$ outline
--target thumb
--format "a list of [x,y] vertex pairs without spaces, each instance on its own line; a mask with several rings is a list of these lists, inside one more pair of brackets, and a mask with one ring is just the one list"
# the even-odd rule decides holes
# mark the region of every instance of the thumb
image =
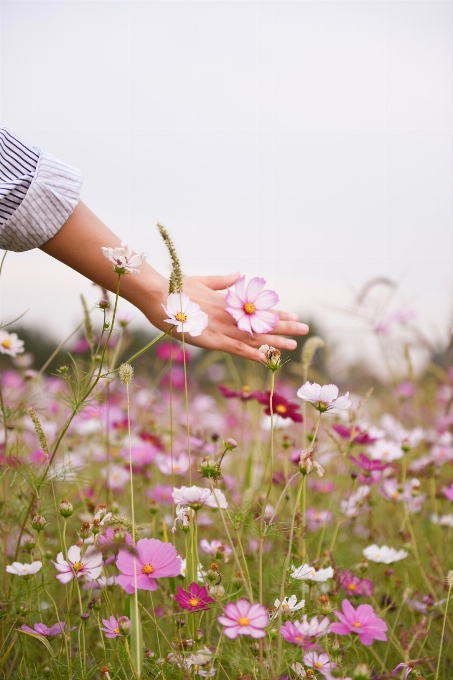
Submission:
[[241,276],[240,272],[236,272],[226,275],[204,276],[198,277],[199,281],[203,284],[209,288],[213,290],[223,290],[234,284]]

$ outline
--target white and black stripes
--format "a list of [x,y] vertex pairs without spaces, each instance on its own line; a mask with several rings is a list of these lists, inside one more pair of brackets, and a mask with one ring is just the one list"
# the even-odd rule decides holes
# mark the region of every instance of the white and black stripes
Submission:
[[38,247],[54,236],[73,211],[78,202],[83,179],[79,171],[61,162],[37,147],[28,145],[6,128],[0,126],[0,248],[15,251],[23,251]]

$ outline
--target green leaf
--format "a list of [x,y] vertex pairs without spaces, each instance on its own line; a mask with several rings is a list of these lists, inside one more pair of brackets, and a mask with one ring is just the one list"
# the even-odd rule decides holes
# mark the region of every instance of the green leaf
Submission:
[[131,624],[130,645],[133,664],[136,677],[140,678],[143,662],[143,637],[139,607],[135,600],[136,595],[132,595],[128,598],[129,602],[128,604],[130,613]]

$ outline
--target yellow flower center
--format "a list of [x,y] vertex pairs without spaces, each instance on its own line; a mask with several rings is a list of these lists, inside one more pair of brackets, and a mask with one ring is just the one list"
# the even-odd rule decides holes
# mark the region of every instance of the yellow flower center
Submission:
[[79,571],[83,570],[83,565],[81,561],[79,561],[73,564],[73,568],[76,573],[81,572]]
[[320,669],[323,667],[323,664],[318,661],[317,661],[315,662],[314,663],[314,667]]
[[199,605],[200,604],[200,600],[198,598],[194,597],[189,600],[189,604],[193,607],[195,607]]
[[115,628],[113,631],[114,633],[119,634],[120,634],[120,632],[119,628]]
[[279,413],[283,414],[287,412],[287,410],[286,406],[279,404],[281,405],[277,405],[275,410],[276,410],[277,413]]
[[175,316],[176,320],[182,322],[188,321],[187,320],[187,316],[182,312],[178,312]]
[[362,627],[361,626],[361,623],[359,621],[355,621],[353,624],[353,627],[358,628]]
[[241,626],[247,626],[249,623],[249,619],[246,617],[240,617],[238,620],[238,624]]
[[9,338],[5,338],[2,342],[1,344],[5,349],[9,349],[11,346],[11,341]]
[[398,492],[394,492],[391,496],[392,499],[394,500],[398,500],[399,498],[399,494]]
[[148,575],[153,573],[154,572],[154,568],[153,566],[149,564],[145,564],[142,569],[142,573],[143,573]]
[[244,385],[242,388],[242,392],[245,393],[249,393],[251,391],[251,387],[247,385]]
[[283,603],[281,606],[282,611],[283,610],[285,610],[289,609],[289,605],[287,603]]
[[255,307],[253,303],[249,302],[246,302],[243,308],[246,313],[250,315],[254,313],[255,309]]
[[347,587],[350,591],[356,591],[357,587],[355,583],[349,583]]

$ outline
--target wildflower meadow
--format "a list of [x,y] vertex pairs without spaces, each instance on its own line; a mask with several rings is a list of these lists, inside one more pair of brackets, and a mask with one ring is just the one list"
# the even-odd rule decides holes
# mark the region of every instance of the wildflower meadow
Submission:
[[[12,325],[0,329],[1,377],[1,519],[0,676],[5,679],[189,679],[296,680],[300,678],[375,680],[379,678],[446,680],[453,677],[453,620],[451,616],[453,497],[453,370],[450,350],[415,374],[411,359],[411,343],[402,340],[400,365],[384,382],[362,373],[332,374],[325,340],[313,333],[288,357],[270,345],[260,346],[262,363],[246,362],[213,350],[195,354],[186,342],[209,329],[210,318],[184,293],[178,257],[167,233],[160,227],[172,261],[168,298],[161,313],[169,328],[134,352],[128,316],[121,311],[121,283],[125,276],[139,276],[146,254],[133,255],[130,247],[104,248],[105,267],[112,267],[119,278],[116,296],[99,290],[99,304],[91,310],[83,300],[80,327],[40,366],[32,366],[26,345]],[[278,294],[262,278],[241,278],[226,293],[226,308],[241,330],[254,336],[273,331]],[[391,325],[407,323],[401,314],[381,318],[374,328],[381,341],[384,364]],[[64,363],[53,369],[57,355]]]

